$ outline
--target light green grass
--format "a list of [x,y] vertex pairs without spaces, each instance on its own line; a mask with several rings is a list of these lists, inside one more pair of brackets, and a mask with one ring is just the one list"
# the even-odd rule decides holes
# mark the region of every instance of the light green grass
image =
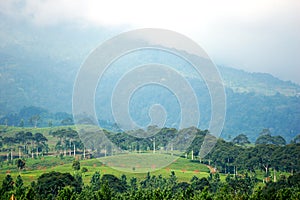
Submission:
[[[100,171],[101,174],[112,174],[120,178],[124,174],[128,177],[128,181],[131,177],[135,177],[139,180],[146,178],[146,172],[151,171],[151,174],[156,176],[160,174],[166,178],[170,176],[171,171],[175,171],[179,181],[189,181],[195,175],[199,177],[208,177],[209,171],[206,166],[198,163],[191,162],[186,159],[164,154],[159,154],[143,153],[142,155],[134,153],[126,156],[122,155],[118,156],[108,157],[100,159],[96,159],[80,160],[81,168],[85,167],[89,170],[83,176],[83,180],[85,184],[89,183],[92,176],[96,171]],[[46,157],[36,159],[28,158],[26,160],[26,169],[19,172],[15,164],[7,165],[7,162],[3,162],[3,164],[0,168],[0,185],[7,173],[10,173],[14,179],[15,179],[20,172],[26,186],[27,185],[36,180],[40,175],[44,173],[53,171],[75,173],[72,168],[73,157],[66,157],[62,159],[54,156],[44,156]],[[59,140],[49,134],[51,131],[55,131],[59,129],[67,129],[69,128],[76,129],[76,126],[66,126],[37,128],[29,127],[13,127],[0,125],[1,134],[0,135],[4,137],[9,136],[13,136],[20,131],[36,133],[39,132],[48,138],[48,144],[52,152],[56,143]],[[7,151],[0,153],[6,156]],[[82,128],[95,128],[87,126]]]
[[[56,171],[64,173],[71,173],[72,175],[76,172],[72,168],[72,157],[67,157],[63,159],[58,158],[53,156],[51,157],[49,156],[42,159],[30,159],[32,158],[26,160],[26,169],[20,172],[23,179],[25,185],[29,185],[33,181],[37,180],[37,179],[41,174],[53,171]],[[159,170],[150,173],[157,176],[161,174],[161,175],[166,178],[170,176],[171,171],[174,171],[177,177],[180,182],[184,181],[189,182],[194,175],[200,177],[208,177],[209,175],[207,166],[197,163],[191,162],[188,160],[183,158],[179,158],[179,159],[167,166]],[[102,174],[112,174],[120,178],[124,173],[127,177],[129,181],[131,177],[136,177],[140,181],[146,177],[146,173],[127,172],[130,170],[126,172],[114,169],[104,164],[98,159],[90,159],[86,160],[80,160],[81,168],[85,166],[88,170],[83,176],[83,180],[85,184],[89,183],[92,176],[97,170]],[[19,171],[15,165],[7,165],[5,162],[0,169],[0,184],[5,177],[7,173],[10,173],[15,180],[19,173]],[[154,156],[158,158],[160,156]]]
[[[151,171],[151,174],[156,176],[161,175],[166,178],[170,176],[171,171],[174,171],[177,177],[180,182],[184,181],[189,182],[194,175],[200,177],[209,177],[209,171],[206,166],[197,162],[191,162],[190,160],[183,158],[178,158],[164,154],[159,154],[143,153],[141,154],[133,153],[126,156],[122,155],[97,159],[80,160],[81,167],[85,167],[89,170],[83,176],[83,180],[85,184],[89,183],[92,176],[96,171],[100,171],[101,174],[112,174],[120,178],[123,173],[127,176],[128,180],[132,177],[136,177],[140,181],[146,177],[146,172]],[[29,183],[36,180],[40,175],[44,173],[53,171],[66,172],[73,174],[75,173],[72,168],[73,157],[66,157],[62,159],[54,156],[46,156],[41,159],[34,159],[28,158],[26,161],[26,169],[21,172],[25,185],[29,185]],[[49,128],[51,127],[39,128],[27,127],[23,128],[19,127],[7,127],[0,124],[1,136],[13,136],[20,131],[36,133],[39,132],[45,135],[49,139],[48,143],[51,151],[52,151],[58,139],[49,134],[50,131],[55,131],[59,129],[65,129],[69,128],[76,129],[76,126],[64,126]],[[7,165],[5,161],[0,168],[0,187],[3,180],[7,173],[10,173],[15,180],[19,172],[16,165]],[[264,171],[257,170],[256,175],[259,180],[264,179]],[[277,181],[281,174],[287,176],[291,175],[289,173],[277,172]],[[225,181],[226,175],[220,174],[221,181]],[[6,155],[7,152],[0,152],[0,155]],[[87,126],[82,128],[89,128],[93,129],[94,127]]]
[[[32,159],[30,158],[26,160],[26,169],[21,171],[20,173],[26,186],[29,185],[32,181],[36,181],[38,177],[44,173],[55,171],[66,173],[70,173],[73,175],[81,172],[75,172],[72,168],[73,157],[66,157],[62,159],[58,157],[52,156],[48,156],[41,159]],[[174,171],[177,177],[179,182],[189,182],[194,175],[200,178],[209,176],[209,172],[208,168],[204,165],[197,162],[191,162],[190,160],[183,158],[179,158],[167,166],[166,166],[161,169],[148,168],[152,170],[151,174],[156,176],[161,175],[166,178],[170,177],[171,171]],[[130,166],[123,165],[119,167],[112,168],[100,161],[101,160],[111,161],[115,159],[119,161],[119,165],[121,162],[120,156],[113,156],[116,158],[111,158],[107,157],[103,159],[94,159],[80,160],[81,168],[86,167],[89,171],[83,174],[82,174],[84,183],[88,185],[93,174],[98,171],[102,174],[112,174],[120,178],[124,173],[127,177],[128,182],[132,177],[136,177],[140,181],[145,178],[147,173],[141,173],[137,170],[133,171]],[[3,165],[0,169],[0,185],[8,172],[10,173],[15,180],[19,173],[16,165],[7,165],[5,161]],[[264,175],[264,171],[257,170],[256,173],[258,179],[262,181]],[[291,175],[289,173],[277,172],[276,175],[278,180],[281,174],[287,176]],[[152,159],[157,159],[160,157],[166,155],[152,155]],[[221,181],[225,181],[226,175],[220,174]],[[147,164],[152,164],[149,160]]]

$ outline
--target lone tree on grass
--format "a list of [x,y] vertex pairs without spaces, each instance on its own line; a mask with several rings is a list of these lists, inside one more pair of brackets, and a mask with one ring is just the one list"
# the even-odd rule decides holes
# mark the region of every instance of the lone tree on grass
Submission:
[[73,169],[77,171],[80,170],[80,162],[78,160],[74,160],[72,166]]
[[25,164],[26,164],[24,160],[18,159],[17,162],[17,166],[19,170],[19,171],[25,168]]

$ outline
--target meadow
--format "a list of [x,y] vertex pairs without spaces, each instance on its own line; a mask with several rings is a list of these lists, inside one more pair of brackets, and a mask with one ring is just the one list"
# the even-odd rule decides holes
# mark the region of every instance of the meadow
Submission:
[[[7,164],[7,162],[2,162],[2,165],[0,169],[0,182],[2,182],[8,172],[15,179],[20,173],[26,186],[28,185],[33,181],[37,180],[37,179],[41,174],[53,171],[56,171],[64,173],[69,173],[74,174],[75,172],[72,167],[73,157],[65,156],[67,157],[62,158],[54,156],[47,156],[43,157],[34,159],[30,158],[26,159],[26,166],[24,170],[19,170],[15,164]],[[205,165],[198,162],[191,162],[190,160],[183,158],[179,158],[169,165],[161,169],[156,170],[148,168],[152,175],[161,175],[166,178],[170,176],[171,171],[174,171],[177,177],[179,182],[189,182],[193,176],[202,177],[209,177],[209,169]],[[82,174],[84,183],[88,184],[93,174],[97,171],[101,174],[111,174],[120,177],[125,174],[129,180],[132,177],[136,177],[140,181],[146,177],[146,173],[133,172],[128,172],[132,169],[125,166],[113,167],[108,166],[102,162],[98,159],[94,158],[95,159],[80,160],[81,169],[84,167],[88,169],[88,171]],[[160,157],[157,155],[153,157]]]

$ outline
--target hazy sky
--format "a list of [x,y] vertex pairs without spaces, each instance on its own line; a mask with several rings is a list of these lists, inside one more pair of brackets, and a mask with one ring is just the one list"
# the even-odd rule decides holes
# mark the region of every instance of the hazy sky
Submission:
[[151,0],[147,1],[139,0],[109,0],[105,1],[85,0],[0,0],[0,12],[4,15],[14,18],[21,18],[41,27],[67,23],[75,23],[84,26],[121,27],[123,31],[135,28],[144,28],[149,27],[170,29],[184,34],[199,43],[216,63],[255,72],[267,72],[284,80],[291,80],[300,84],[300,0],[211,0],[207,1],[191,0],[184,1],[168,0]]

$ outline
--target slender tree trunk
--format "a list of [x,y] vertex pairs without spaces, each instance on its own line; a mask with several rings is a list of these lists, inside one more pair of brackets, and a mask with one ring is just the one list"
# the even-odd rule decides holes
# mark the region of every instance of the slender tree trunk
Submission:
[[71,143],[71,139],[69,142],[69,156],[73,155],[72,154],[72,153],[71,150],[72,152],[71,147],[72,149]]
[[194,153],[192,149],[192,151],[191,154],[192,152],[191,159],[192,161],[194,158],[194,154],[193,156]]
[[39,155],[38,146],[37,144],[36,151],[36,155],[38,158]]
[[59,153],[62,154],[62,150],[63,146],[62,145],[62,137],[60,137],[60,144]]
[[[268,165],[263,165],[265,169],[266,176],[267,179],[268,176]],[[269,182],[267,181],[268,179],[267,180],[266,178],[266,182]]]
[[155,144],[155,137],[153,140],[153,154],[155,154],[155,147],[156,149]]
[[34,147],[33,144],[33,140],[31,143],[31,150],[32,158],[34,158],[34,154],[33,151]]
[[234,175],[236,178],[236,166],[234,166]]
[[263,165],[265,169],[266,175],[267,177],[268,171],[268,165]]

